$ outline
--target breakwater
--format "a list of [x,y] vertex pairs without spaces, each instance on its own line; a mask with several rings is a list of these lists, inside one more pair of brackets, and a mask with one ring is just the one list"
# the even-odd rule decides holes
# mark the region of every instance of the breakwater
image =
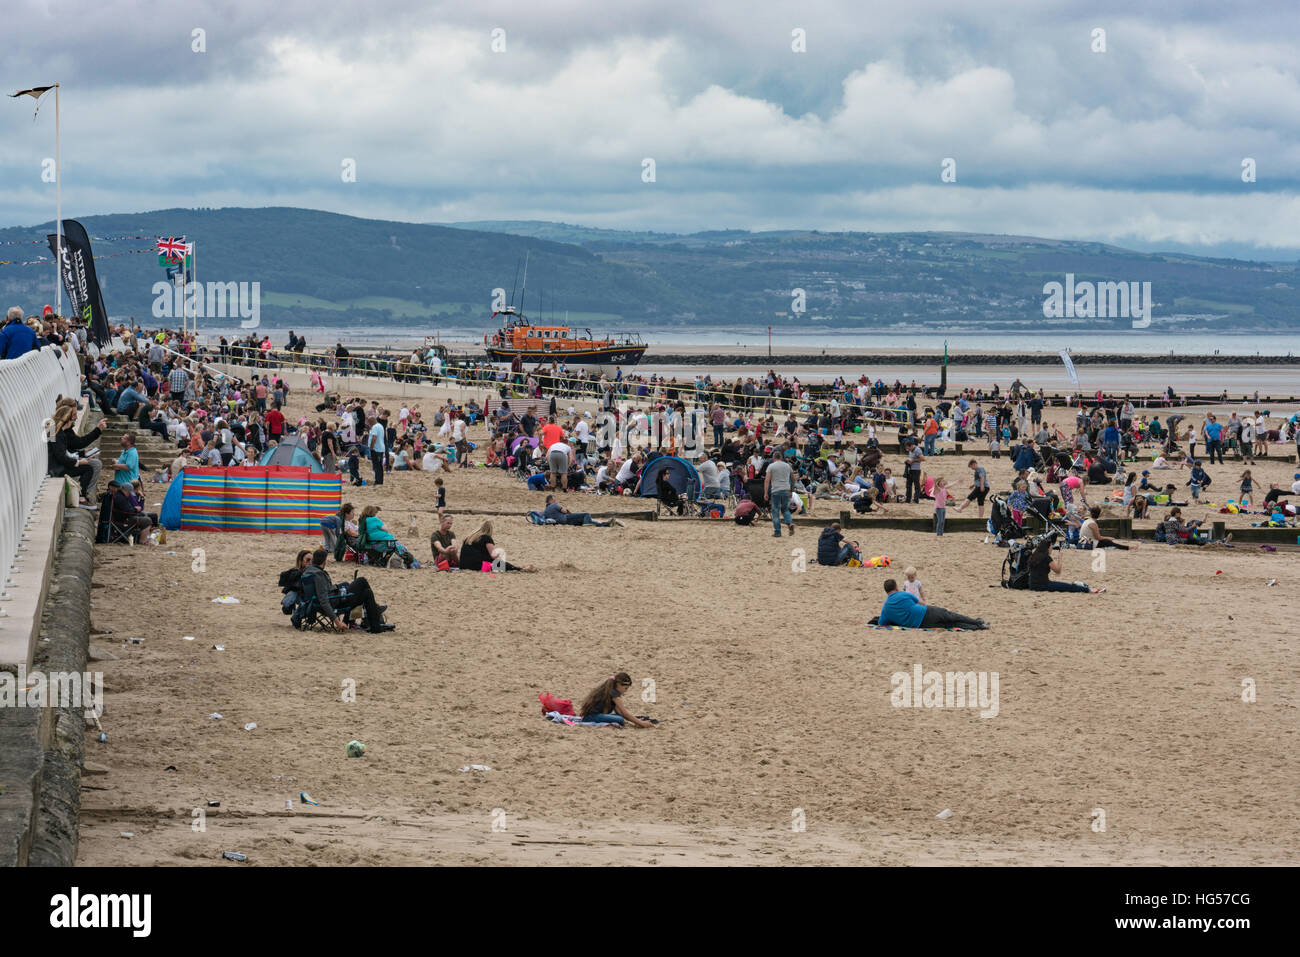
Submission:
[[[682,353],[660,354],[648,351],[641,361],[646,365],[660,364],[718,366],[817,365],[864,366],[874,365],[932,367],[943,365],[942,354],[878,354],[800,353],[773,351],[771,355],[765,353]],[[1159,365],[1300,366],[1300,356],[1195,355],[1191,354],[1139,355],[1100,353],[1071,353],[1071,359],[1078,365]],[[1059,355],[1046,353],[959,353],[948,356],[948,366],[1041,366],[1060,363]]]

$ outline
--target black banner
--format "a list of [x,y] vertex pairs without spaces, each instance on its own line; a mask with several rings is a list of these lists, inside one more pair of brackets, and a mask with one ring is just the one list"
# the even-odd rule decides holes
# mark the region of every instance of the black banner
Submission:
[[[107,344],[110,337],[107,314],[96,275],[89,237],[82,225],[76,221],[63,219],[63,281],[70,300],[72,313],[81,317],[90,333],[92,341],[99,345]],[[57,234],[47,236],[51,251],[58,257]]]

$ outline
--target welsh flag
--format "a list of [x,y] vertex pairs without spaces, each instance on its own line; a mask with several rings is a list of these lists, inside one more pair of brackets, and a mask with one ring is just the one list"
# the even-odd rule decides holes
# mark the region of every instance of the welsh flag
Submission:
[[174,267],[182,264],[190,266],[190,259],[193,249],[192,244],[186,244],[183,236],[179,238],[171,237],[164,239],[160,237],[156,243],[159,253],[159,265],[163,267]]

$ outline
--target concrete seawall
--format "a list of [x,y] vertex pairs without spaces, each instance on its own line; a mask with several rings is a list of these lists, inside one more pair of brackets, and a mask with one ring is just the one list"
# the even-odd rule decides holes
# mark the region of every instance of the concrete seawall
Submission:
[[[81,776],[84,758],[85,721],[81,707],[15,707],[0,709],[0,866],[73,866],[77,853]],[[68,509],[63,515],[43,609],[40,613],[40,631],[32,666],[42,672],[85,673],[88,653],[93,555],[94,517],[83,509]]]

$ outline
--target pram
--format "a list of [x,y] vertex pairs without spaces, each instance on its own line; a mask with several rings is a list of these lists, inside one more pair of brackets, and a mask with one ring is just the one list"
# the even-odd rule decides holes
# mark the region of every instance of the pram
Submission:
[[998,495],[993,498],[988,527],[998,543],[1020,539],[1026,534],[1025,529],[1015,523],[1011,509],[1006,495]]
[[1033,533],[1032,525],[1040,525],[1039,533],[1053,530],[1064,536],[1064,531],[1053,521],[1050,500],[1044,496],[1030,496],[1024,515],[1025,525],[1019,525],[1015,523],[1007,494],[1000,494],[993,497],[988,529],[995,537],[995,541],[999,544],[1023,538]]

